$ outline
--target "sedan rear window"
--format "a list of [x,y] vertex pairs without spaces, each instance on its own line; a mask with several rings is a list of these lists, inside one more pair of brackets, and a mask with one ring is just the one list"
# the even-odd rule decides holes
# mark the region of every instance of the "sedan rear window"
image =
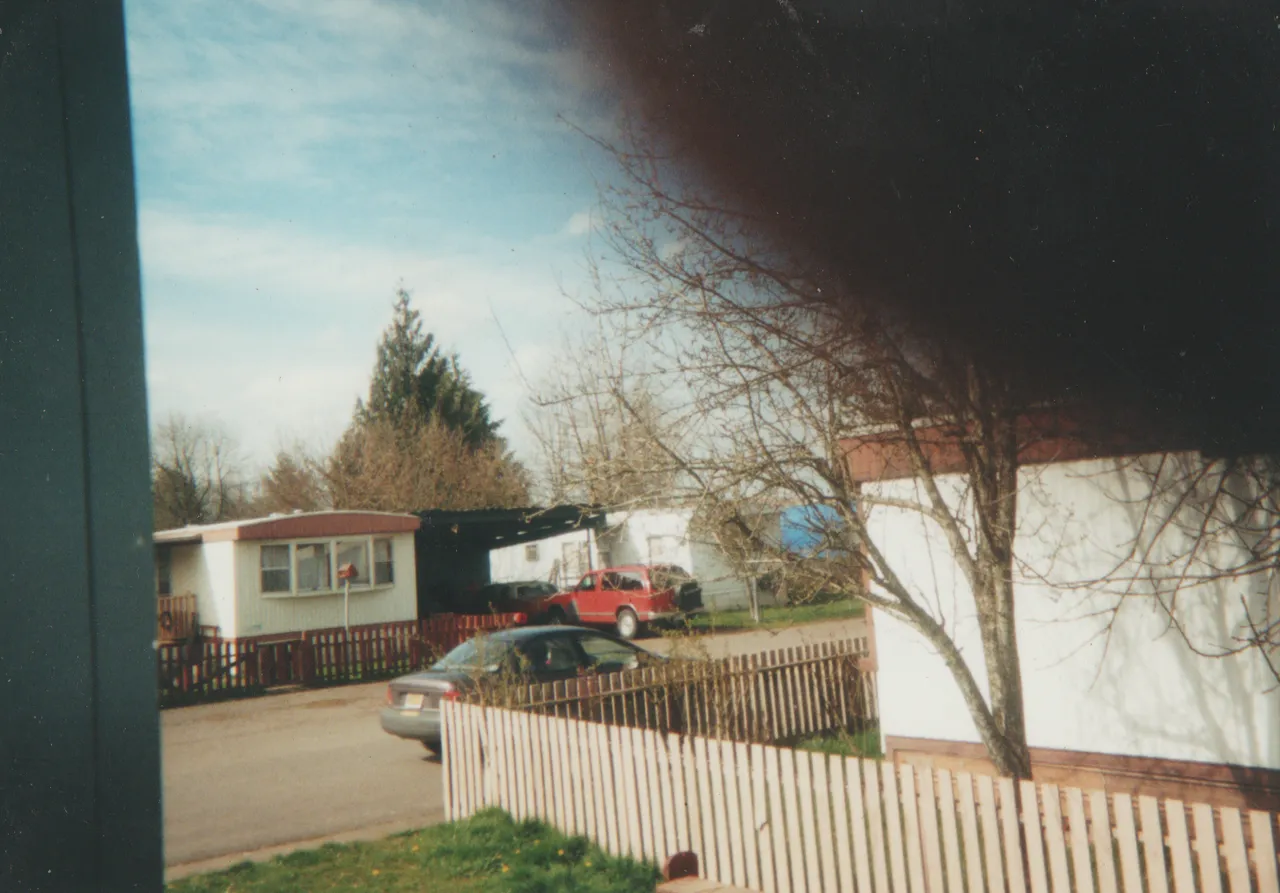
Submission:
[[456,647],[430,668],[436,670],[473,670],[496,671],[510,654],[512,647],[509,643],[494,640],[488,637],[483,636],[475,638]]

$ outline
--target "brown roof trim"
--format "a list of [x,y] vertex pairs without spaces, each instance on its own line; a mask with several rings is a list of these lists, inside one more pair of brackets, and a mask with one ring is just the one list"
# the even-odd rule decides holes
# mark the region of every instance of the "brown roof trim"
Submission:
[[184,530],[161,532],[156,535],[156,542],[166,543],[282,540],[406,533],[416,532],[421,524],[420,518],[414,515],[375,512],[335,511],[272,517]]
[[[1280,770],[1218,763],[1031,747],[1032,772],[1036,781],[1112,792],[1202,801],[1214,805],[1273,811],[1280,809]],[[996,774],[983,745],[969,742],[889,735],[885,737],[886,757],[889,761],[986,774]]]

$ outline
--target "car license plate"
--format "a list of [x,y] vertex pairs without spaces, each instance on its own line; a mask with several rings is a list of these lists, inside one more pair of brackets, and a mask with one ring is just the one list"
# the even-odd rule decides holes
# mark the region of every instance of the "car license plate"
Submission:
[[402,709],[407,710],[419,710],[423,707],[424,694],[405,694],[403,702]]

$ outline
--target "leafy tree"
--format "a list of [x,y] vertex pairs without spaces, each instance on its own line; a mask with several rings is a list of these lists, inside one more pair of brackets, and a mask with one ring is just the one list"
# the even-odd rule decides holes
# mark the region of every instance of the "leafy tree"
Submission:
[[470,378],[460,365],[456,354],[443,354],[433,335],[424,331],[420,313],[409,305],[410,294],[402,288],[398,290],[391,325],[383,332],[367,402],[363,401],[357,406],[357,422],[388,421],[397,424],[409,414],[417,420],[436,421],[461,433],[466,444],[475,448],[496,442],[498,423],[491,419],[489,407],[482,394],[472,386]]
[[262,475],[258,484],[255,506],[259,514],[319,511],[329,507],[331,500],[325,484],[322,462],[318,462],[299,447],[291,450],[280,449],[271,465]]
[[529,501],[529,481],[526,469],[496,442],[474,447],[466,442],[464,434],[436,419],[423,421],[407,416],[397,423],[381,419],[354,423],[343,436],[323,468],[323,479],[334,508],[405,512],[434,508],[459,510],[527,505]]

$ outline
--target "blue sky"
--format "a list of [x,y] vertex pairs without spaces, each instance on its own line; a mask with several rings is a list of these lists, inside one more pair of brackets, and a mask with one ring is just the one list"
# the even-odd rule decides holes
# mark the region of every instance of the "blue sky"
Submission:
[[265,464],[279,445],[298,439],[325,449],[348,421],[355,399],[366,392],[379,332],[387,324],[397,284],[409,288],[429,330],[456,351],[493,404],[517,452],[531,459],[532,443],[519,418],[526,405],[524,378],[535,380],[554,362],[564,332],[582,325],[579,312],[562,294],[582,287],[599,161],[559,115],[594,133],[608,133],[610,105],[551,26],[530,15],[534,2],[361,0],[126,0],[150,403],[153,422],[175,413],[224,426],[253,465]]

